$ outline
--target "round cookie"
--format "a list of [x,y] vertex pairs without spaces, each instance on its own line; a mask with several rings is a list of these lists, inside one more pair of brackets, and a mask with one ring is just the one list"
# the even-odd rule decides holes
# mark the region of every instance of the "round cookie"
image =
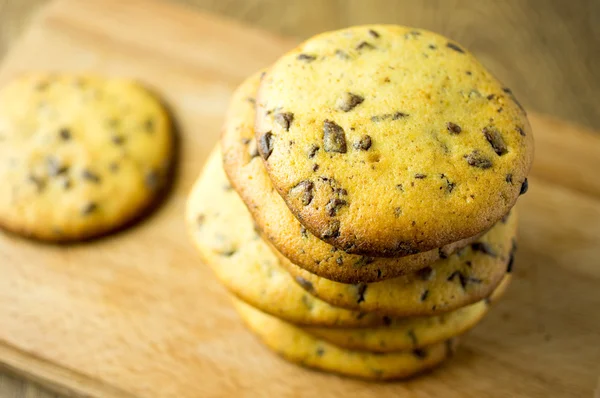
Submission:
[[499,298],[504,292],[510,281],[510,275],[507,274],[490,298],[439,316],[411,318],[396,318],[384,327],[353,329],[335,329],[315,327],[305,327],[303,330],[317,337],[337,346],[352,350],[363,350],[373,352],[390,352],[414,349],[433,344],[461,335],[479,323],[489,310],[491,303]]
[[384,353],[373,353],[343,349],[314,337],[298,328],[292,325],[260,311],[236,299],[233,304],[243,320],[249,328],[253,332],[262,340],[265,345],[291,362],[304,366],[342,375],[373,380],[384,380],[406,378],[421,373],[438,365],[453,354],[456,347],[456,340],[451,340],[406,352]]
[[369,25],[330,32],[315,36],[282,57],[271,67],[262,80],[257,97],[255,133],[259,149],[273,185],[302,224],[316,236],[347,252],[376,256],[402,256],[430,250],[477,234],[488,229],[508,213],[520,194],[526,190],[526,178],[533,158],[533,137],[525,113],[512,94],[467,51],[448,39],[428,31],[389,25]]
[[312,296],[295,283],[289,273],[282,269],[276,256],[256,231],[251,217],[240,198],[229,184],[222,167],[222,159],[220,148],[216,147],[209,157],[203,171],[193,188],[187,201],[186,221],[190,235],[206,264],[210,266],[218,278],[229,291],[239,298],[263,311],[298,325],[316,325],[330,327],[359,327],[383,325],[390,322],[390,318],[380,314],[367,314],[334,307]]
[[396,316],[419,316],[436,315],[457,309],[480,300],[490,295],[506,273],[511,272],[515,247],[515,239],[517,227],[517,215],[514,209],[505,220],[499,222],[476,242],[452,255],[414,273],[374,283],[344,284],[319,277],[295,265],[279,254],[280,264],[294,276],[296,281],[313,295],[335,306],[360,311],[370,312],[375,311]]
[[174,144],[169,117],[157,98],[138,84],[129,80],[97,77],[45,74],[28,74],[14,79],[0,90],[0,178],[3,182],[0,192],[0,226],[10,231],[41,240],[59,242],[82,240],[104,234],[132,221],[147,210],[167,182]]
[[281,197],[274,189],[256,149],[256,141],[254,137],[255,97],[260,81],[260,72],[243,82],[233,95],[227,114],[221,140],[225,170],[233,186],[245,202],[262,234],[280,252],[294,263],[307,270],[322,277],[344,283],[373,282],[397,276],[420,269],[436,261],[473,242],[478,236],[452,243],[441,248],[403,257],[371,257],[346,253],[317,238],[305,228],[292,214]]

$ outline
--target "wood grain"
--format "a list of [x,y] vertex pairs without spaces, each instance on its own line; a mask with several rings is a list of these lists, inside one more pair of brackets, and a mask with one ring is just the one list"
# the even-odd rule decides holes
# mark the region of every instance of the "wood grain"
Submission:
[[[63,395],[165,397],[229,396],[233,395],[324,396],[489,397],[572,397],[591,396],[597,384],[600,353],[600,303],[598,258],[600,254],[600,186],[595,174],[600,165],[600,136],[556,120],[531,115],[538,145],[530,192],[520,200],[522,229],[514,283],[505,300],[468,338],[465,347],[450,364],[426,377],[402,383],[371,384],[303,370],[282,361],[264,348],[245,330],[231,308],[223,288],[202,264],[185,235],[182,214],[186,195],[216,137],[231,90],[245,76],[270,62],[293,43],[263,32],[159,3],[140,0],[63,0],[48,8],[9,56],[0,72],[0,84],[18,72],[41,67],[57,70],[92,70],[108,74],[133,76],[150,85],[166,98],[179,122],[182,142],[181,172],[169,201],[144,223],[124,233],[89,244],[63,248],[39,245],[12,236],[0,235],[0,360],[6,367],[59,391]],[[0,396],[29,397],[53,396],[5,377],[0,378]]]
[[[579,123],[600,130],[600,113],[596,111],[600,106],[600,74],[596,71],[600,60],[600,0],[567,1],[563,0],[422,0],[287,0],[171,0],[259,26],[276,33],[302,38],[327,30],[358,24],[376,22],[397,23],[430,29],[452,37],[475,53],[492,71],[512,89],[527,108]],[[30,17],[32,11],[49,0],[0,0],[0,56],[19,33]]]

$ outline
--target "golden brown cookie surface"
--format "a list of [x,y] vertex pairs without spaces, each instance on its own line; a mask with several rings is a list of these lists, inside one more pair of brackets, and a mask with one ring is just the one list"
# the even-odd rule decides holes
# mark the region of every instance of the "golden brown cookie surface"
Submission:
[[316,236],[345,251],[374,256],[396,256],[425,251],[472,236],[489,228],[506,214],[524,189],[533,154],[533,139],[526,115],[507,88],[498,81],[465,49],[443,37],[427,31],[389,25],[373,25],[356,27],[315,36],[279,59],[263,78],[257,98],[256,139],[272,183],[301,223]]
[[0,225],[8,230],[43,240],[64,242],[85,239],[106,233],[127,223],[147,209],[165,183],[173,152],[173,140],[170,121],[164,108],[155,97],[137,83],[126,80],[86,76],[31,74],[16,78],[0,90],[0,178],[3,182],[0,194]]
[[490,295],[506,273],[511,271],[517,228],[517,212],[514,208],[505,220],[499,222],[480,238],[469,246],[414,273],[373,283],[344,284],[319,277],[295,265],[280,255],[280,262],[295,278],[298,282],[315,296],[336,306],[366,312],[376,311],[396,316],[425,316],[441,314],[481,300]]

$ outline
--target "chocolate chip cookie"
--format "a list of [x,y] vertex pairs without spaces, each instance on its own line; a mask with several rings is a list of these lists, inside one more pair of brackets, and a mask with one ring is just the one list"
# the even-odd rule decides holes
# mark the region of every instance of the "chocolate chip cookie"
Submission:
[[510,282],[510,274],[507,274],[491,296],[487,299],[439,316],[404,318],[392,318],[390,322],[383,327],[372,328],[338,329],[315,327],[304,327],[303,330],[317,337],[337,346],[352,350],[363,350],[373,352],[390,352],[415,349],[440,342],[453,337],[459,336],[479,323],[489,310],[491,303],[502,295]]
[[280,254],[280,263],[304,286],[310,286],[311,294],[333,305],[354,310],[370,312],[375,311],[397,316],[420,316],[441,314],[481,300],[490,295],[506,273],[511,273],[515,249],[515,238],[517,230],[517,211],[513,209],[508,217],[502,220],[475,242],[454,254],[414,273],[374,283],[343,284],[319,277],[295,265]]
[[262,340],[265,345],[291,362],[312,368],[348,376],[374,380],[384,380],[406,378],[430,369],[438,365],[453,354],[457,343],[454,339],[413,350],[388,353],[375,353],[347,350],[318,339],[296,327],[277,318],[262,312],[238,300],[234,300],[235,307],[243,320],[249,328],[253,332]]
[[403,256],[431,250],[485,231],[506,215],[524,189],[533,154],[533,137],[525,112],[509,89],[501,83],[464,48],[451,40],[428,31],[392,25],[370,25],[329,32],[313,37],[279,59],[262,79],[256,101],[255,135],[258,149],[274,187],[300,222],[317,237],[346,252],[379,257]]
[[148,209],[166,183],[173,153],[173,139],[170,120],[164,108],[156,97],[137,83],[128,80],[76,75],[30,74],[15,78],[0,90],[0,179],[3,183],[0,189],[0,226],[16,233],[47,241],[62,242],[82,240],[104,234],[128,223]]

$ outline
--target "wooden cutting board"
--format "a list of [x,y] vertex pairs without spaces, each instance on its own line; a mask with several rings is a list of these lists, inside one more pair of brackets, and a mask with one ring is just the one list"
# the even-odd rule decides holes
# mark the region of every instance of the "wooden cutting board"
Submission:
[[449,364],[425,376],[405,382],[374,384],[310,371],[288,364],[264,348],[242,325],[230,305],[225,291],[199,259],[186,236],[183,219],[184,203],[189,190],[217,136],[230,92],[244,77],[272,61],[294,43],[257,30],[167,4],[138,0],[59,0],[43,11],[0,70],[0,84],[21,71],[32,70],[89,71],[136,77],[162,94],[171,106],[181,130],[181,155],[178,178],[169,199],[155,214],[136,227],[104,240],[67,247],[54,247],[0,234],[0,363],[61,392],[100,397],[314,396],[493,397],[589,397],[597,385],[600,365],[600,136],[555,120],[531,115],[537,143],[537,154],[528,194],[520,199],[521,219],[520,243],[513,284],[505,300],[467,337],[463,348]]

